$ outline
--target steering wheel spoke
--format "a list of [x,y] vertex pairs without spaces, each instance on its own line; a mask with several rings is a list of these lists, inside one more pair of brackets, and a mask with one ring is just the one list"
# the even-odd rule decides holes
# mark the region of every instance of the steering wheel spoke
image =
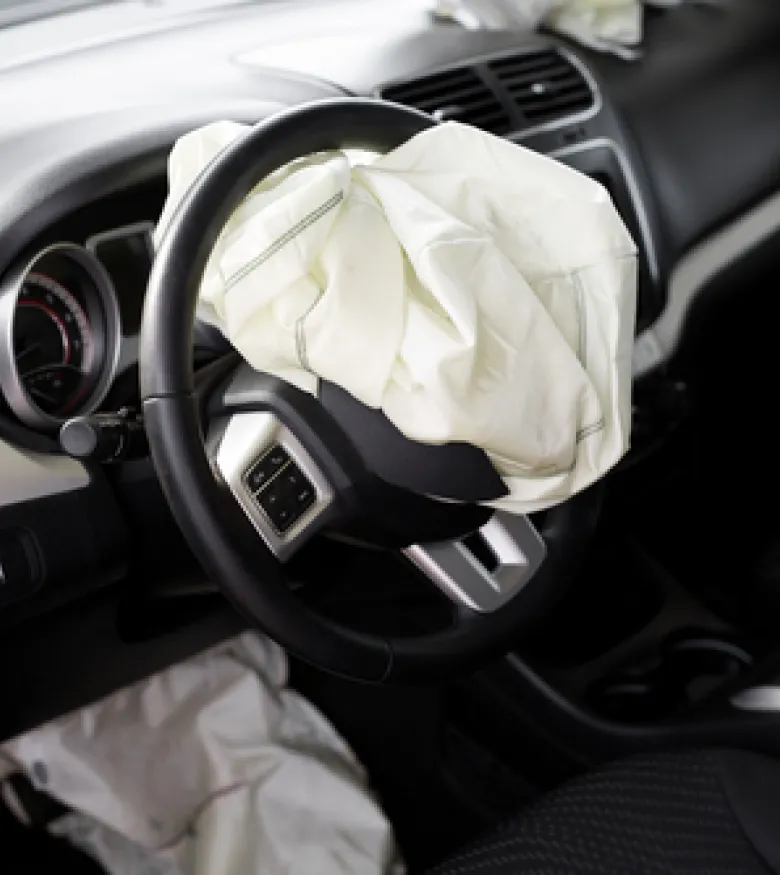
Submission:
[[207,441],[214,467],[256,530],[277,559],[284,562],[328,522],[335,498],[334,490],[300,440],[270,411],[236,413],[219,419],[212,424]]
[[496,512],[491,519],[474,534],[465,539],[409,546],[402,552],[427,578],[456,604],[480,613],[488,613],[498,610],[516,596],[532,578],[545,558],[546,548],[543,540],[527,517]]

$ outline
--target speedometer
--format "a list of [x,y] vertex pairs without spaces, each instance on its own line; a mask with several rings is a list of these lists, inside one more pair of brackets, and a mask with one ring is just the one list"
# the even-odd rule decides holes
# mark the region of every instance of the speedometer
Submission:
[[0,293],[0,382],[9,405],[21,420],[32,426],[54,429],[69,417],[94,410],[106,394],[116,366],[120,333],[117,302],[110,281],[100,265],[85,249],[69,244],[60,244],[44,251],[14,277]]
[[70,412],[87,393],[95,375],[93,366],[95,355],[91,326],[84,310],[75,295],[60,283],[43,274],[30,273],[24,284],[18,301],[13,336],[15,358],[22,384],[38,406],[49,415],[61,416]]

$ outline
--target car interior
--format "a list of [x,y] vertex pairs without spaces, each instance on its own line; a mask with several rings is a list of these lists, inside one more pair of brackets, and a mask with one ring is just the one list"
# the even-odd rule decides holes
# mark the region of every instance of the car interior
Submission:
[[[780,867],[780,647],[780,511],[775,505],[773,369],[780,310],[775,289],[780,263],[780,8],[774,0],[689,0],[668,8],[646,8],[642,52],[630,62],[545,32],[469,29],[430,14],[423,3],[328,0],[59,3],[0,6],[0,626],[0,738],[10,739],[254,627],[287,649],[293,685],[331,720],[363,762],[411,872],[761,873]],[[343,145],[386,151],[445,119],[466,123],[563,162],[604,185],[637,244],[639,271],[630,452],[600,482],[559,506],[525,518],[499,514],[478,503],[501,495],[500,479],[482,452],[468,445],[417,445],[339,388],[323,382],[318,398],[246,367],[219,334],[194,318],[199,278],[223,224],[253,185],[291,159]],[[161,242],[153,234],[168,191],[167,157],[178,136],[221,118],[251,124],[253,130],[203,172]],[[1,816],[0,834],[30,865],[66,865],[67,852]],[[257,489],[278,466],[287,466],[296,502],[270,512]]]

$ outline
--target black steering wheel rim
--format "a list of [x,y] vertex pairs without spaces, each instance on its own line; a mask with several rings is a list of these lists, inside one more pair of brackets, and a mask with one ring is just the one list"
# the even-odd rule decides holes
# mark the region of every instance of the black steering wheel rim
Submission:
[[[193,390],[192,337],[199,286],[206,262],[226,221],[251,189],[276,169],[305,154],[349,147],[388,151],[436,123],[427,115],[395,104],[346,98],[319,102],[283,112],[256,125],[221,153],[201,174],[171,221],[158,251],[147,292],[140,347],[141,395],[152,458],[173,515],[202,564],[234,604],[253,622],[295,655],[332,672],[364,681],[437,681],[473,669],[492,654],[502,653],[571,577],[582,554],[571,538],[585,542],[597,515],[600,491],[591,489],[577,496],[551,516],[547,532],[548,559],[520,596],[490,615],[465,615],[448,629],[413,638],[387,638],[355,631],[311,611],[288,587],[282,567],[260,541],[246,516],[218,484],[205,450],[198,403]],[[549,546],[563,537],[568,547],[552,551]]]

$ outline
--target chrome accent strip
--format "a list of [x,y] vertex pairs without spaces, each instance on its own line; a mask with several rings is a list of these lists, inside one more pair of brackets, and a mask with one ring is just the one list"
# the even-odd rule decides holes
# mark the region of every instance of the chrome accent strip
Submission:
[[[317,529],[322,521],[321,516],[334,500],[333,489],[301,443],[273,414],[267,412],[236,413],[228,418],[225,429],[217,437],[218,445],[211,454],[217,470],[254,527],[280,562],[288,559]],[[246,483],[246,475],[254,463],[273,445],[282,446],[316,489],[316,501],[283,535],[279,534],[254,498]],[[211,435],[206,444],[210,446],[215,442]]]
[[105,348],[101,371],[92,392],[73,414],[87,414],[96,410],[110,390],[116,372],[120,354],[121,326],[118,302],[110,277],[93,253],[78,245],[63,242],[54,244],[40,251],[23,267],[12,274],[11,279],[0,286],[0,386],[10,407],[19,419],[30,427],[53,431],[61,425],[64,419],[46,413],[37,406],[29,396],[18,372],[14,348],[13,328],[18,299],[25,282],[40,260],[54,252],[69,260],[87,274],[94,285],[105,319],[103,340]]
[[528,518],[503,512],[496,512],[479,532],[498,563],[495,570],[489,571],[460,540],[428,544],[413,545],[403,550],[405,556],[454,602],[480,613],[488,613],[499,609],[517,595],[533,577],[547,554],[545,544]]
[[669,283],[666,306],[656,322],[636,339],[634,350],[634,376],[640,376],[651,371],[669,359],[679,344],[687,314],[694,300],[713,279],[773,235],[780,232],[780,194],[779,192],[694,247],[679,260],[672,271]]
[[765,685],[747,689],[738,693],[731,698],[731,704],[739,710],[765,712],[780,712],[780,686]]

